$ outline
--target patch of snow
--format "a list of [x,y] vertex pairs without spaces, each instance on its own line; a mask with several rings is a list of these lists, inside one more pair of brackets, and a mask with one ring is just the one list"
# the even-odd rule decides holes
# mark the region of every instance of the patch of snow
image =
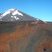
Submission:
[[12,15],[16,15],[17,14],[22,16],[24,15],[17,10],[15,9],[10,9],[8,10],[0,16],[2,16],[2,17],[7,15],[8,14],[12,13]]
[[15,16],[11,16],[11,17],[16,19],[17,21],[19,18]]
[[17,10],[15,10],[12,14],[12,15],[16,15],[17,14],[21,16],[22,16],[24,15]]
[[11,18],[14,18],[14,16],[11,16]]
[[10,9],[8,10],[0,16],[2,16],[2,17],[7,15],[8,14],[9,14],[16,9]]
[[6,12],[0,16],[5,16],[11,12],[9,11]]

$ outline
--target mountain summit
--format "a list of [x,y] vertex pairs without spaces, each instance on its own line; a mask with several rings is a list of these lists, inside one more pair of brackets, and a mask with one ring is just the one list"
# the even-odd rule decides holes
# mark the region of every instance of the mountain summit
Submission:
[[12,9],[14,8],[10,9],[5,12],[1,15],[0,16],[0,21],[17,21],[15,20],[24,21],[32,21],[37,20],[37,19],[24,13],[16,9]]

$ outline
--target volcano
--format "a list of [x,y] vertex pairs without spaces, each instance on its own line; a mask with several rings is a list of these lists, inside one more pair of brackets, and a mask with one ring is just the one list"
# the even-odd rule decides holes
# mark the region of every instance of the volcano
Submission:
[[14,9],[10,9],[0,15],[0,52],[52,52],[52,22],[47,21],[49,22],[45,22],[41,20],[31,16],[25,13],[20,11],[21,10]]
[[37,20],[35,18],[24,13],[16,9],[10,9],[8,10],[1,15],[0,18],[1,21],[32,21]]

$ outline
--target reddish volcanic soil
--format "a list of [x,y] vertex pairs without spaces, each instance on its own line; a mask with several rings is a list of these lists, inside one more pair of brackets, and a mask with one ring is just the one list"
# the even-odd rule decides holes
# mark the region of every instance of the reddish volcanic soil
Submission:
[[[5,23],[0,23],[0,52],[52,52],[52,24],[41,23],[29,22],[23,22],[25,23],[20,22],[20,24],[15,24],[17,23],[9,24],[7,23],[3,24]],[[5,25],[6,24],[8,25]],[[14,25],[13,26],[13,24],[14,24]],[[11,30],[11,31],[10,32],[10,30]]]

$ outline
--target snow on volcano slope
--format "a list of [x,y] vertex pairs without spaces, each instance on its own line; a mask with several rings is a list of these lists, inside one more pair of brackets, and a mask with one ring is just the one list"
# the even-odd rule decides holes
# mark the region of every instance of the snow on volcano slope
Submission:
[[23,16],[23,14],[21,14],[18,10],[14,9],[10,9],[8,10],[3,14],[2,15],[2,16],[6,16],[8,14],[12,13],[12,15],[16,15],[17,14]]
[[39,20],[38,20],[35,18],[26,14],[26,13],[21,12],[20,10],[14,9],[13,8],[8,10],[0,16],[0,21],[17,21],[15,20],[24,21],[41,21]]
[[[5,22],[5,18],[7,22],[7,20],[10,21],[18,20],[20,18],[15,15],[23,16],[24,15],[17,10],[15,9],[10,9],[8,10],[0,16],[0,20],[3,21],[4,20]],[[10,17],[10,20],[9,19]]]

